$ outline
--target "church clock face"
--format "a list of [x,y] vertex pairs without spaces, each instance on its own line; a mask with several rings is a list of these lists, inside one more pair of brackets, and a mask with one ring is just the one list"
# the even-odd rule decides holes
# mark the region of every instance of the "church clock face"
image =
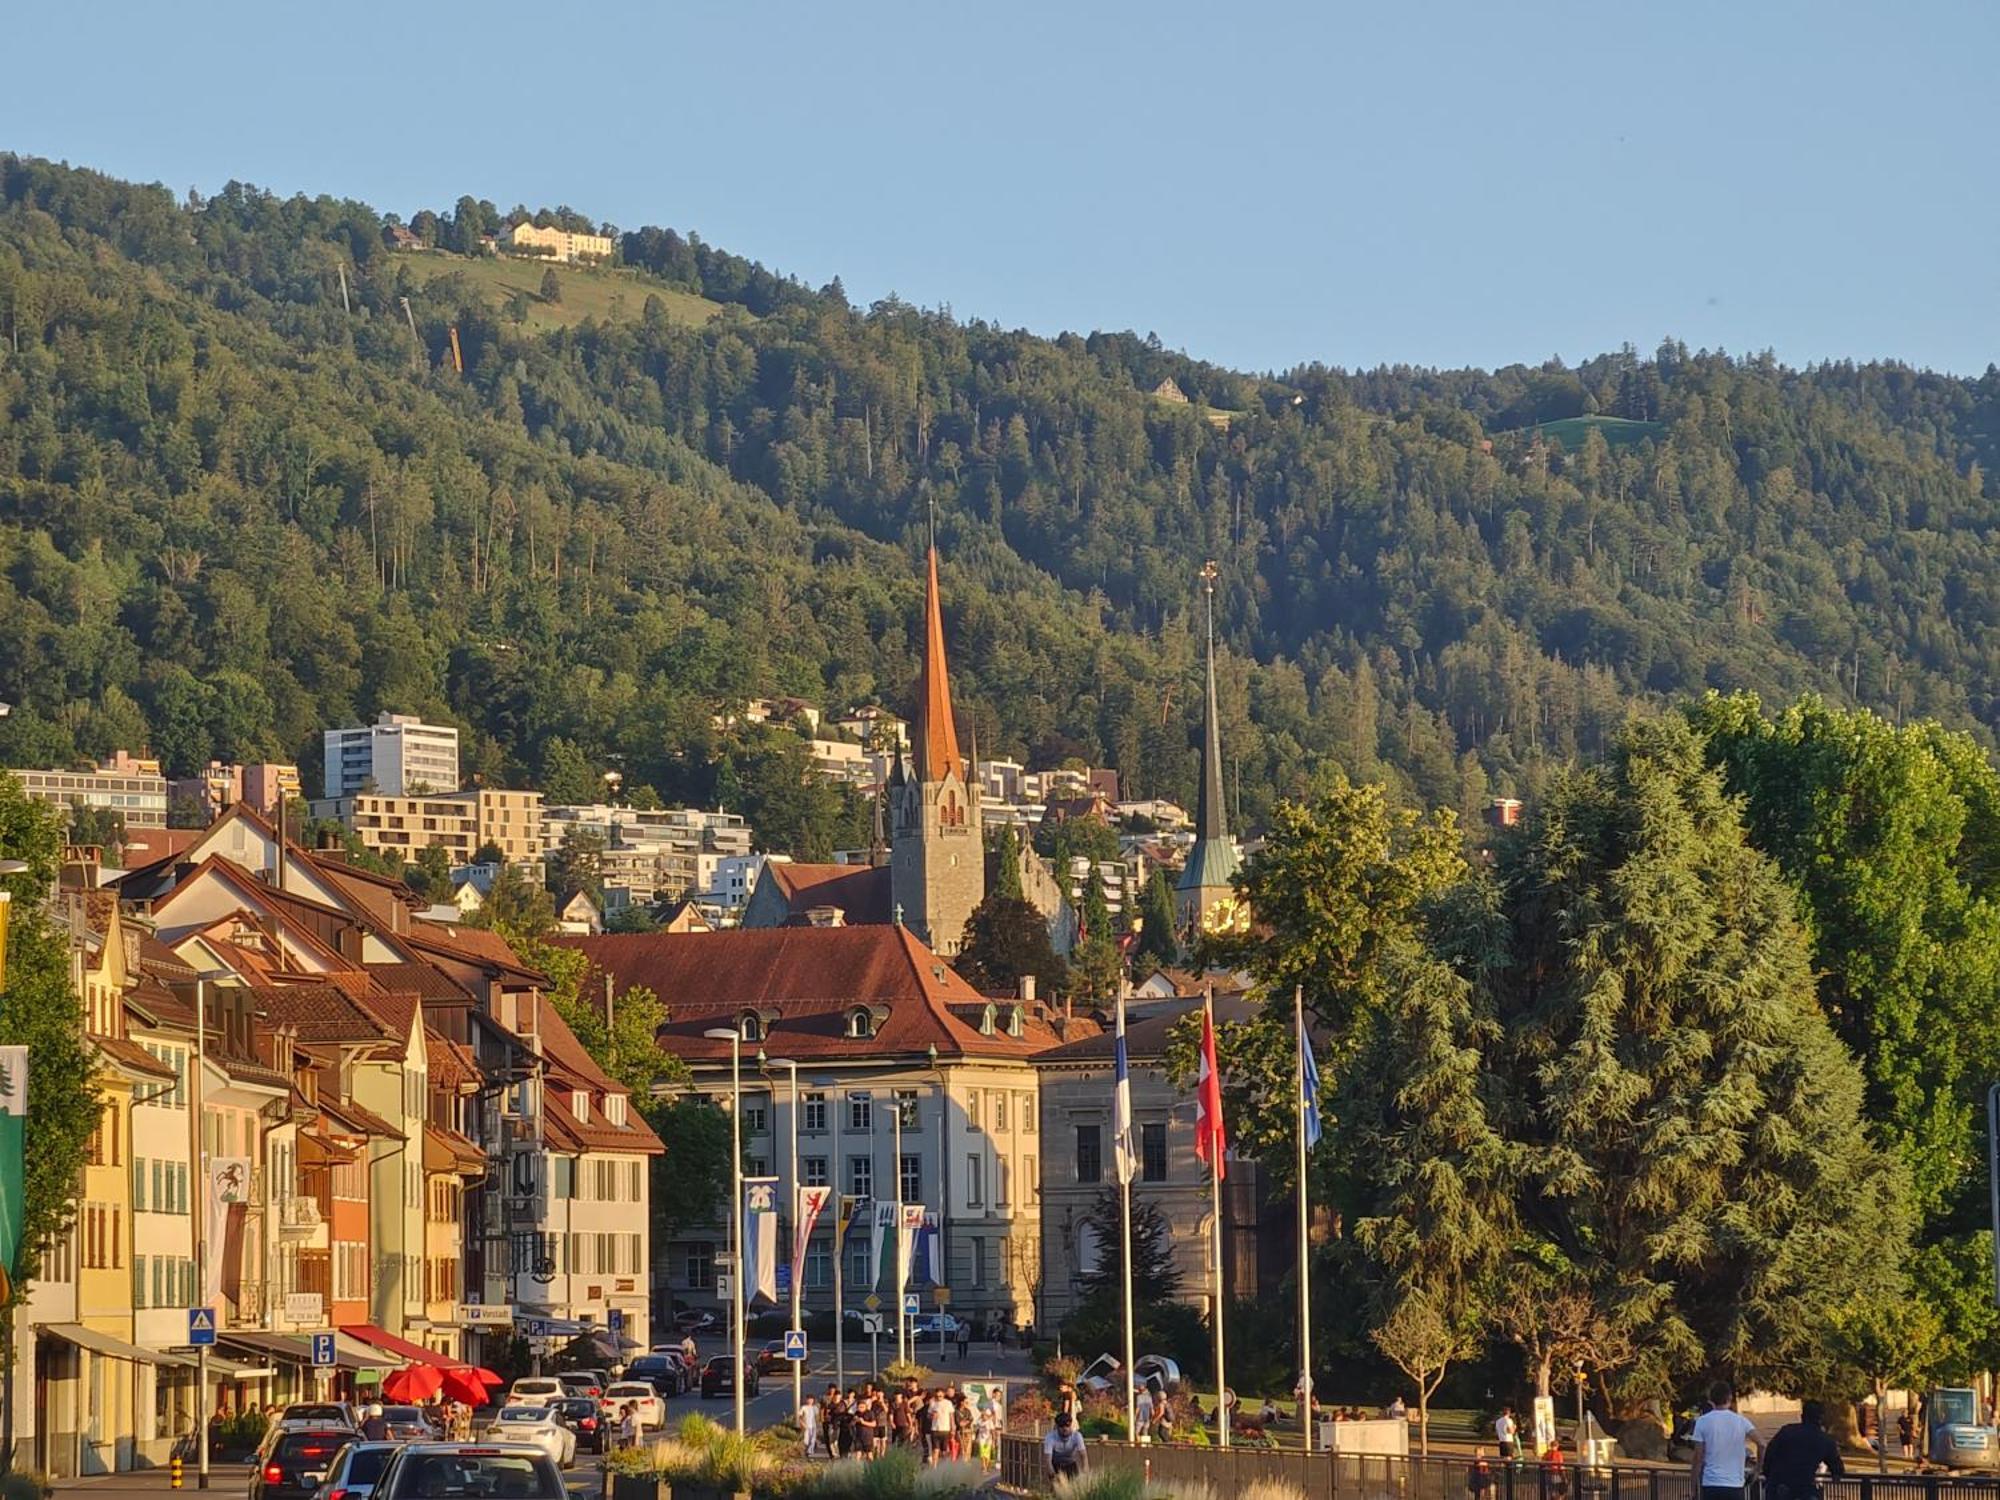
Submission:
[[1241,899],[1232,894],[1220,898],[1203,912],[1201,922],[1204,932],[1218,936],[1235,935],[1248,932],[1250,917],[1249,908]]

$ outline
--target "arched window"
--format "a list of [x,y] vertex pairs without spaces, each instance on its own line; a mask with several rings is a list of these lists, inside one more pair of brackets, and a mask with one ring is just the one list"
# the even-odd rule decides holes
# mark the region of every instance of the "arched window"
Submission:
[[850,1038],[865,1039],[872,1037],[874,1028],[872,1015],[866,1008],[858,1007],[849,1013],[847,1034]]
[[1023,1036],[1024,1022],[1024,1010],[1019,1004],[1010,1008],[1007,1024],[1008,1035],[1017,1038]]
[[980,1034],[988,1036],[995,1035],[996,1027],[997,1007],[989,1002],[984,1008],[980,1026]]
[[762,1018],[753,1012],[744,1012],[740,1020],[739,1031],[742,1040],[746,1042],[760,1042],[765,1038]]

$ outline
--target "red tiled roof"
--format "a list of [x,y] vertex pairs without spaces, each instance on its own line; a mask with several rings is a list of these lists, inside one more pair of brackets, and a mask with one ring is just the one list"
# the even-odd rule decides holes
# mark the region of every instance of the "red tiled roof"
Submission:
[[250,987],[251,1000],[275,1024],[292,1027],[302,1043],[355,1043],[393,1040],[396,1034],[387,1020],[338,985],[327,983],[303,983]]
[[424,1000],[468,1004],[473,998],[441,970],[429,963],[368,964],[367,972],[374,976],[381,988],[393,992],[412,993]]
[[400,1141],[405,1138],[400,1130],[391,1122],[351,1099],[333,1099],[323,1093],[316,1102],[320,1111],[343,1129],[343,1133],[376,1136]]
[[536,983],[546,982],[546,976],[524,964],[500,935],[489,930],[456,923],[436,923],[420,919],[412,921],[409,932],[400,935],[415,947],[479,966],[504,968]]
[[[690,934],[662,933],[553,937],[551,943],[585,952],[598,976],[609,971],[619,989],[643,985],[666,1005],[670,1019],[660,1034],[661,1045],[689,1061],[727,1060],[730,1044],[701,1035],[708,1027],[734,1026],[746,1010],[766,1016],[770,1052],[799,1059],[923,1053],[932,1044],[944,1055],[1022,1058],[1049,1047],[1059,1040],[1038,1007],[1030,1006],[1022,1037],[981,1035],[976,1022],[960,1018],[959,1007],[982,1013],[987,1000],[906,930],[895,926],[852,926],[835,928],[791,927]],[[874,1037],[865,1042],[847,1037],[848,1017],[860,1005],[877,1013]]]
[[452,1171],[483,1172],[486,1162],[485,1153],[470,1139],[455,1131],[427,1122],[424,1128],[424,1167],[430,1171]]
[[889,867],[766,862],[761,879],[769,879],[785,899],[793,917],[802,920],[813,907],[841,907],[847,924],[888,925],[894,915]]
[[[1172,1028],[1184,1017],[1201,1009],[1199,997],[1149,1004],[1143,1017],[1128,1015],[1126,1035],[1128,1062],[1156,1063],[1164,1058]],[[1115,1033],[1107,1028],[1044,1051],[1035,1060],[1038,1064],[1110,1066],[1115,1052]],[[1216,996],[1214,1004],[1217,1023],[1239,1022],[1253,1019],[1263,1007],[1240,996]]]
[[170,1080],[178,1076],[175,1070],[158,1061],[143,1047],[128,1039],[93,1035],[88,1038],[90,1045],[103,1056],[126,1070],[146,1076]]
[[427,1074],[433,1087],[454,1090],[482,1082],[482,1075],[468,1049],[426,1027],[424,1038]]
[[153,933],[148,932],[141,938],[140,953],[141,968],[145,971],[167,980],[193,980],[197,971]]
[[[578,1041],[551,1002],[539,996],[535,1002],[535,1027],[555,1078],[544,1092],[543,1124],[560,1141],[574,1148],[649,1153],[664,1149],[657,1136],[639,1116],[628,1097],[626,1123],[614,1126],[602,1113],[603,1095],[627,1092],[611,1080]],[[589,1121],[579,1121],[571,1110],[568,1095],[578,1086],[593,1097]],[[566,1080],[572,1088],[561,1087]]]

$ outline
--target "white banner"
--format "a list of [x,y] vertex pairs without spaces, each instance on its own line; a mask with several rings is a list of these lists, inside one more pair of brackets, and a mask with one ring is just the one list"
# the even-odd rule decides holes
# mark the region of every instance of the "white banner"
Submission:
[[249,1202],[252,1180],[251,1161],[243,1157],[215,1157],[208,1159],[205,1259],[205,1274],[200,1300],[203,1306],[219,1307],[222,1289],[229,1213],[231,1205]]
[[745,1179],[744,1184],[744,1244],[743,1289],[746,1302],[760,1298],[773,1303],[777,1302],[777,1279],[778,1179],[768,1177]]

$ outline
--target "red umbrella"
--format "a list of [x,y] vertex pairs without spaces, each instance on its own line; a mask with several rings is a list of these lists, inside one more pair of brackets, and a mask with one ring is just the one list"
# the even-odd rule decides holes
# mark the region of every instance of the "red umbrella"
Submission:
[[489,1386],[503,1385],[507,1383],[505,1378],[484,1367],[471,1367],[470,1374],[477,1380]]
[[454,1399],[473,1406],[484,1406],[488,1399],[488,1390],[478,1377],[478,1373],[469,1367],[462,1366],[436,1372],[442,1376],[441,1383],[443,1391]]
[[438,1392],[445,1383],[446,1373],[431,1365],[413,1364],[390,1375],[383,1383],[382,1390],[385,1395],[398,1402],[411,1403],[422,1402]]

